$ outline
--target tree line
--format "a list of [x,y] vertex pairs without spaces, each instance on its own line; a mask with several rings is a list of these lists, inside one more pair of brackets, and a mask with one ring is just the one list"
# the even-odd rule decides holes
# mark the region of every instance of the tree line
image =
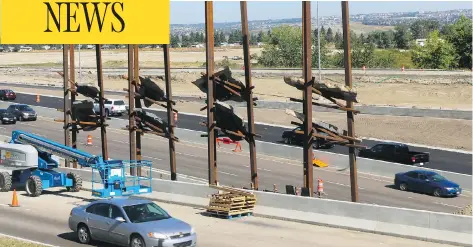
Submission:
[[[437,21],[429,20],[419,20],[407,25],[400,25],[389,31],[375,31],[365,34],[350,33],[352,56],[352,66],[358,68],[364,66],[374,68],[399,68],[403,66],[408,68],[443,69],[472,68],[472,20],[462,16],[455,23],[441,26]],[[300,27],[288,26],[281,26],[273,29],[270,33],[264,34],[262,39],[265,44],[261,55],[257,58],[260,65],[264,67],[302,67],[302,31]],[[320,27],[321,59],[321,68],[338,68],[344,66],[343,47],[343,35],[338,31],[334,33],[332,29]],[[318,67],[317,34],[319,30],[315,29],[312,36],[314,46],[313,53],[313,66]],[[425,39],[423,46],[416,44],[416,39]]]

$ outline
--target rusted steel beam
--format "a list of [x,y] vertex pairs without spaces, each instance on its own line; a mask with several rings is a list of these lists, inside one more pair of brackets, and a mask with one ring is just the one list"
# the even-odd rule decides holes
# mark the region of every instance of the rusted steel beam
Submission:
[[[140,81],[139,76],[139,49],[138,45],[133,45],[133,67],[134,73],[133,71],[134,77],[135,84],[138,85]],[[136,160],[142,160],[141,149],[142,144],[141,143],[142,139],[141,134],[137,132],[135,135],[136,135]],[[135,98],[135,107],[138,108],[142,108],[140,99],[139,98]],[[141,166],[140,166],[136,168],[137,170],[137,175],[141,177]]]
[[312,47],[311,49],[312,42],[311,19],[310,1],[302,1],[302,7],[303,47],[303,75],[305,83],[303,93],[303,113],[305,117],[304,122],[303,160],[304,187],[309,188],[309,196],[312,196],[314,191],[313,176],[313,157],[312,140],[313,136],[312,117],[312,86],[313,82],[312,75]]
[[[69,45],[64,44],[63,47],[63,80],[64,98],[63,102],[64,102],[63,108],[64,112],[64,133],[65,143],[66,147],[71,145],[70,132],[69,128],[70,124],[70,116],[71,110],[70,91],[68,90],[69,86],[69,72],[68,51]],[[70,163],[66,158],[65,163],[65,167],[70,167]]]
[[170,166],[171,180],[177,180],[176,161],[175,147],[174,134],[174,125],[175,127],[174,118],[174,114],[172,100],[172,93],[170,69],[170,58],[169,45],[165,44],[163,45],[165,76],[166,97],[168,98],[167,105],[168,130],[170,134],[169,143],[169,150]]
[[101,45],[97,43],[96,48],[96,56],[97,74],[97,78],[99,90],[100,91],[99,96],[99,107],[101,122],[100,120],[101,126],[100,125],[101,133],[101,143],[102,155],[104,160],[108,160],[108,146],[105,122],[106,116],[105,117],[104,102],[104,96],[103,73],[102,60],[101,49]]
[[[352,77],[351,54],[351,42],[350,35],[348,1],[342,1],[341,5],[342,9],[342,23],[343,29],[344,51],[345,82],[347,87],[352,88]],[[352,202],[358,202],[358,190],[357,173],[356,160],[355,147],[351,146],[349,149],[350,178],[351,196]],[[352,111],[347,111],[347,126],[348,136],[354,138],[355,136],[355,130],[354,115]],[[355,108],[352,101],[346,101],[346,108],[351,109]],[[350,140],[349,144],[354,145],[354,141]]]
[[[75,92],[75,64],[74,49],[74,45],[70,45],[70,84],[69,89],[73,92]],[[73,122],[72,129],[72,139],[72,148],[77,149],[77,125]],[[76,99],[76,95],[75,93],[71,93],[71,106],[72,106]],[[75,119],[75,114],[71,110],[71,115],[72,119]],[[77,168],[77,162],[73,162],[73,168]]]
[[[240,1],[241,17],[242,30],[243,42],[244,66],[245,74],[245,82],[247,90],[249,90],[248,94],[247,103],[247,107],[248,129],[249,133],[254,134],[255,132],[254,116],[253,105],[252,83],[251,76],[251,69],[250,48],[249,50],[250,43],[250,39],[248,27],[247,6],[246,1]],[[258,191],[259,184],[258,180],[257,167],[256,151],[255,142],[255,136],[251,134],[248,141],[249,145],[251,174],[251,179],[254,189]]]
[[214,104],[215,100],[214,93],[215,89],[214,76],[214,34],[213,11],[213,1],[205,1],[205,21],[206,43],[206,75],[208,78],[207,103],[207,121],[209,124],[207,128],[208,130],[208,172],[209,184],[217,184],[217,180],[216,137],[216,131],[213,127],[214,119]]
[[[133,68],[134,64],[133,62],[134,58],[133,53],[133,45],[128,45],[128,89],[129,95],[128,93],[129,107],[129,134],[130,156],[130,160],[136,160],[136,137],[135,120],[134,116],[135,104],[135,97],[134,72]],[[130,167],[130,175],[136,175],[135,167]]]

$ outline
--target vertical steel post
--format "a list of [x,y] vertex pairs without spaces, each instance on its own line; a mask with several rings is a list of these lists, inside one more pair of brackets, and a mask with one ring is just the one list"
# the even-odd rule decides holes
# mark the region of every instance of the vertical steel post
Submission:
[[[135,119],[134,120],[135,114],[134,112],[135,108],[135,87],[133,83],[134,79],[133,62],[134,57],[133,54],[133,45],[128,45],[128,83],[129,95],[128,93],[129,99],[129,127],[130,129],[129,134],[130,156],[130,160],[136,160],[136,140]],[[134,167],[130,167],[130,175],[136,175]]]
[[309,188],[309,196],[312,196],[314,186],[313,181],[313,166],[312,137],[312,83],[308,83],[312,80],[312,47],[311,16],[310,1],[302,1],[303,31],[303,75],[305,83],[303,93],[303,100],[304,98],[303,106],[305,119],[304,120],[304,141],[303,145],[304,187]]
[[[341,5],[342,9],[342,22],[343,28],[344,50],[345,81],[346,87],[352,88],[351,48],[351,44],[349,22],[349,18],[348,1],[342,1]],[[358,202],[358,194],[357,171],[356,162],[355,147],[349,147],[350,178],[351,196],[352,202]],[[352,111],[347,111],[347,122],[348,136],[354,137],[355,133],[354,119],[354,115]],[[353,102],[347,100],[346,105],[347,108],[353,108]],[[355,144],[351,139],[349,144]]]
[[[64,128],[65,126],[64,132],[65,144],[66,146],[70,146],[71,139],[70,138],[70,133],[69,129],[70,119],[69,115],[71,112],[71,107],[69,87],[69,76],[68,53],[68,49],[69,45],[64,44],[63,47],[63,79],[64,98],[63,102],[64,102],[63,106],[64,116]],[[66,158],[65,163],[65,167],[70,167],[70,163]]]
[[[134,74],[134,81],[136,86],[140,83],[139,74],[139,57],[138,59],[139,52],[138,45],[134,45],[133,48],[133,53],[134,59],[133,57],[134,67],[133,66]],[[136,132],[136,157],[137,161],[142,159],[141,152],[141,134],[140,132]],[[139,98],[135,98],[135,107],[138,108],[142,108],[140,99]],[[141,167],[136,167],[137,172],[137,176],[141,176]]]
[[101,123],[101,142],[102,154],[104,161],[108,160],[108,152],[107,139],[105,122],[106,116],[105,117],[104,102],[104,96],[103,73],[102,62],[101,49],[101,45],[97,43],[96,48],[96,54],[97,74],[98,86],[100,91],[99,96],[99,103]]
[[209,184],[216,184],[217,182],[216,143],[216,132],[214,128],[214,91],[215,87],[214,78],[214,34],[213,11],[213,1],[205,1],[205,20],[206,42],[206,72],[208,84],[207,97],[207,107],[208,141],[208,160]]
[[[75,88],[75,64],[74,49],[74,45],[70,45],[70,84],[69,89],[74,90]],[[77,149],[77,124],[72,124],[72,148]],[[76,97],[75,93],[71,93],[71,106],[72,106],[76,99]],[[71,115],[72,119],[75,119],[75,114],[71,110]],[[73,168],[77,168],[77,162],[73,161]]]
[[253,108],[252,80],[251,79],[251,63],[249,45],[250,47],[250,39],[248,27],[247,9],[247,5],[246,1],[240,1],[242,31],[243,41],[244,64],[245,76],[245,81],[246,87],[248,91],[247,98],[247,110],[248,126],[248,130],[251,135],[249,139],[250,162],[251,172],[251,179],[254,189],[258,191],[259,183],[258,185],[257,162],[256,155],[255,138],[253,134],[255,133],[254,115]]
[[176,161],[175,148],[175,143],[173,139],[174,135],[174,125],[175,125],[173,113],[172,96],[171,78],[170,71],[170,58],[169,45],[165,44],[163,46],[164,57],[165,77],[166,96],[168,100],[167,104],[167,108],[168,128],[170,134],[169,143],[169,150],[170,166],[171,180],[177,180]]

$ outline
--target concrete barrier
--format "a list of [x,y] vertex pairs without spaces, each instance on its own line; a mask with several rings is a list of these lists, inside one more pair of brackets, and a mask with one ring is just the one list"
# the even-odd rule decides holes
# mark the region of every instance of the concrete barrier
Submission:
[[[468,246],[472,245],[472,217],[442,213],[367,204],[297,196],[266,192],[255,191],[257,198],[257,205],[254,212],[256,216],[273,218],[327,226],[343,228],[422,240]],[[217,191],[205,185],[155,179],[153,183],[153,191],[158,192],[155,196],[144,196],[150,199],[195,206],[208,206],[208,196]]]

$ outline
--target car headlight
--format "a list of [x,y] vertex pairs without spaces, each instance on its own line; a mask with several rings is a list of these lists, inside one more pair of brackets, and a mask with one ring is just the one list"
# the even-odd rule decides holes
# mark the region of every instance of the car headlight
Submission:
[[155,233],[151,232],[149,234],[148,232],[148,236],[151,238],[158,239],[168,239],[168,236],[160,233]]
[[195,232],[195,231],[193,227],[191,227],[191,232],[189,233],[194,234]]
[[446,187],[445,190],[454,190],[454,188],[452,187]]
[[22,115],[26,117],[27,116],[29,115],[26,113],[22,113]]

